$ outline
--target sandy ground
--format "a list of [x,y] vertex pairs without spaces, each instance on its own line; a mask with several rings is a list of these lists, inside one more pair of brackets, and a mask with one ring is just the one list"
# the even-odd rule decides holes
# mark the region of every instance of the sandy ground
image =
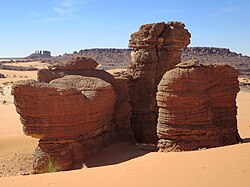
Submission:
[[49,64],[47,63],[42,63],[39,61],[35,61],[31,62],[18,62],[4,63],[2,64],[15,66],[28,67],[35,67],[39,69],[47,67]]
[[[38,175],[3,177],[0,178],[0,186],[7,187],[18,186],[27,187],[31,186],[42,187],[47,186],[51,187],[92,186],[152,186],[203,187],[220,186],[234,187],[238,186],[243,187],[250,187],[250,142],[250,117],[249,113],[250,105],[250,92],[241,92],[238,95],[237,99],[238,113],[238,123],[239,133],[246,143],[198,151],[171,153],[164,153],[148,152],[141,146],[131,145],[127,143],[121,143],[115,144],[105,149],[98,155],[86,163],[86,167],[80,170]],[[8,88],[4,88],[5,92],[4,99],[11,101],[5,104],[0,103],[0,123],[1,127],[0,136],[0,176],[23,175],[29,174],[28,168],[32,168],[32,154],[37,143],[36,139],[30,138],[23,135],[18,115],[15,110],[12,99],[7,93]],[[29,72],[17,72],[34,79],[36,75]],[[16,76],[13,81],[18,79],[25,78]]]
[[111,74],[115,74],[121,72],[122,71],[126,71],[126,69],[110,69],[105,71],[109,72]]
[[[1,132],[0,130],[0,135],[7,135],[22,134],[22,128],[21,124],[19,120],[19,117],[16,112],[13,103],[13,96],[10,95],[11,91],[11,85],[16,81],[28,79],[36,79],[37,75],[37,71],[16,71],[4,70],[0,70],[0,73],[4,74],[7,78],[0,78],[0,126]],[[8,63],[8,65],[12,65],[25,66],[33,66],[38,68],[42,68],[47,66],[48,64],[35,61],[36,62],[14,63]]]

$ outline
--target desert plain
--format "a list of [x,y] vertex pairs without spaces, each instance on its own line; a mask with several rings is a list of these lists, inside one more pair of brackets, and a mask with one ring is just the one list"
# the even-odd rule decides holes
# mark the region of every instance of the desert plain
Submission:
[[[182,186],[197,186],[201,187],[210,186],[222,186],[233,187],[237,186],[246,187],[250,186],[250,117],[249,113],[250,105],[250,92],[244,89],[239,92],[237,96],[238,115],[237,116],[239,134],[245,143],[215,148],[184,152],[172,152],[166,153],[150,152],[146,146],[140,145],[134,145],[127,143],[116,143],[104,149],[97,155],[84,164],[83,169],[64,172],[31,175],[32,161],[34,150],[37,144],[38,140],[23,135],[22,126],[13,103],[13,98],[10,94],[11,86],[13,82],[24,79],[36,79],[36,71],[20,71],[0,70],[0,73],[5,74],[6,78],[0,79],[1,88],[0,101],[0,187],[6,187],[19,186],[28,187],[51,186],[49,187],[64,186],[138,186]],[[20,66],[30,66],[42,68],[48,64],[38,62],[31,62],[27,63],[19,63]]]

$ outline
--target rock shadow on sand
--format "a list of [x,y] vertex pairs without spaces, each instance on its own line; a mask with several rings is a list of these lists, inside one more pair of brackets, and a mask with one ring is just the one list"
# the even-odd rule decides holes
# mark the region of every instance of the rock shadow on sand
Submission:
[[244,138],[243,141],[243,143],[250,143],[250,138]]
[[100,151],[100,153],[95,156],[87,161],[86,162],[85,164],[87,168],[96,167],[105,166],[117,164],[124,162],[140,157],[153,151],[157,151],[155,146],[145,145],[136,145],[126,142],[121,142],[109,146]]

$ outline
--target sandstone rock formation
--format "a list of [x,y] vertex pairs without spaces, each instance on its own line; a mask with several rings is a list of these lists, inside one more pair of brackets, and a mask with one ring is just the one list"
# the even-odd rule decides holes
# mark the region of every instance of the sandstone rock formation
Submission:
[[95,69],[98,65],[98,63],[94,60],[91,58],[90,58],[83,56],[76,56],[68,55],[70,56],[58,58],[54,64],[48,67],[49,69],[54,70],[80,70]]
[[96,69],[94,68],[97,67],[97,62],[92,59],[80,56],[75,57],[70,55],[67,59],[59,59],[60,62],[56,64],[49,67],[49,69],[42,69],[38,71],[38,81],[48,83],[53,80],[59,78],[63,77],[67,75],[80,75],[86,77],[96,77],[101,79],[111,84],[113,87],[117,97],[114,110],[115,114],[114,115],[114,122],[116,126],[118,136],[118,140],[123,141],[129,141],[134,142],[134,136],[130,125],[131,111],[131,107],[129,102],[129,98],[128,91],[129,89],[127,76],[123,74],[112,75],[105,71]]
[[35,53],[33,53],[25,58],[28,59],[38,59],[36,60],[43,59],[47,59],[51,58],[51,52],[46,50],[40,51],[42,50],[37,50],[39,51],[35,51]]
[[228,65],[213,65],[207,66],[201,65],[195,60],[181,63],[181,50],[190,43],[190,33],[184,28],[184,24],[179,22],[161,23],[142,25],[139,31],[131,35],[129,47],[133,48],[131,55],[132,60],[126,72],[115,73],[111,74],[103,70],[97,69],[98,63],[93,59],[76,54],[63,56],[62,58],[57,58],[57,62],[46,69],[39,70],[37,80],[20,81],[13,86],[12,92],[15,100],[15,104],[26,134],[40,139],[34,158],[34,169],[37,173],[80,168],[86,159],[96,153],[105,146],[115,141],[124,141],[150,143],[156,143],[159,137],[158,146],[161,151],[173,151],[191,150],[206,147],[212,147],[236,143],[240,140],[237,129],[237,123],[236,119],[237,109],[235,101],[238,90],[238,72]]
[[109,82],[113,85],[117,97],[114,110],[114,122],[116,125],[117,133],[117,137],[119,141],[123,141],[134,142],[134,134],[131,127],[131,116],[132,114],[129,95],[128,96],[129,90],[129,83],[127,77],[122,73],[118,75],[113,75],[115,79],[114,80]]
[[34,158],[34,169],[35,173],[50,172],[52,167],[57,170],[67,170],[81,167],[84,161],[105,146],[115,141],[134,141],[133,133],[130,126],[131,108],[129,103],[128,88],[128,79],[122,74],[116,75],[112,75],[102,70],[95,69],[98,63],[92,59],[81,56],[69,56],[63,59],[58,59],[58,63],[54,64],[46,69],[38,70],[38,81],[30,80],[17,82],[12,89],[12,94],[14,95],[15,103],[18,112],[26,134],[40,139]]
[[178,64],[176,68],[165,73],[158,86],[157,99],[159,110],[159,114],[157,128],[157,134],[159,138],[158,145],[160,151],[183,151],[214,147],[237,143],[241,140],[238,133],[237,126],[237,121],[236,117],[237,113],[236,98],[238,90],[239,92],[238,77],[239,73],[233,67],[226,65],[199,65],[198,61],[191,61],[193,60],[184,63]]
[[[109,138],[116,139],[115,126],[113,122],[113,112],[116,97],[112,85],[100,79],[80,76],[69,75],[62,78],[56,79],[48,83],[43,83],[35,81],[22,81],[13,86],[12,93],[14,95],[16,108],[21,117],[21,121],[24,126],[24,133],[33,137],[40,138],[39,144],[36,152],[34,168],[37,173],[43,172],[47,166],[48,158],[57,164],[61,170],[67,170],[80,167],[84,160],[105,145],[105,143],[109,142]],[[42,161],[47,158],[46,162]]]
[[131,121],[136,140],[136,141],[140,142],[155,143],[157,140],[156,132],[157,116],[158,111],[156,101],[157,86],[165,72],[173,68],[177,63],[181,62],[181,49],[186,47],[190,42],[190,33],[184,28],[184,24],[179,22],[170,22],[166,24],[163,22],[161,23],[147,24],[140,27],[139,31],[132,34],[129,44],[129,47],[133,48],[131,55],[132,60],[128,67],[127,72],[129,79],[130,92],[130,97],[132,109],[132,119]]

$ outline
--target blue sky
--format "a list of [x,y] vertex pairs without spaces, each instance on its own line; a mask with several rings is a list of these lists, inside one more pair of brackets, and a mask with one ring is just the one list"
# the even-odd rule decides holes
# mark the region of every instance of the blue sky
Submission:
[[175,20],[184,22],[187,28],[192,35],[190,46],[204,46],[223,47],[228,48],[232,51],[238,52],[246,55],[250,55],[250,0],[244,0],[158,0],[90,0],[9,0],[0,2],[0,57],[13,57],[26,56],[37,50],[48,50],[52,51],[52,55],[57,55],[65,53],[72,53],[73,51],[88,48],[127,48],[129,38],[131,33],[137,31],[141,24]]

